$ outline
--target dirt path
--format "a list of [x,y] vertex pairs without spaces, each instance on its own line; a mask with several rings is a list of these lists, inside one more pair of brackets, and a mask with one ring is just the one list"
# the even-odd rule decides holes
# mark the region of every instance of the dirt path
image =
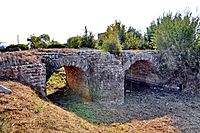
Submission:
[[[200,133],[200,97],[183,94],[179,92],[172,92],[156,91],[148,90],[150,91],[146,91],[130,93],[126,94],[125,101],[126,102],[122,105],[116,106],[112,105],[108,106],[102,105],[96,103],[92,103],[88,104],[89,108],[93,111],[93,113],[95,116],[97,121],[104,123],[110,124],[114,122],[124,123],[129,122],[135,119],[146,120],[164,116],[168,116],[172,117],[173,121],[173,125],[179,129],[184,133]],[[63,101],[71,101],[66,99],[64,100],[62,99],[60,103],[63,103]],[[69,106],[72,102],[68,103],[65,103],[65,108],[69,103]]]

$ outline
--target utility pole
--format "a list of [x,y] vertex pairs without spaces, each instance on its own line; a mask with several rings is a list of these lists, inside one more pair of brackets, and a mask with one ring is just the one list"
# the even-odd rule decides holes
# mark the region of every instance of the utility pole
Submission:
[[17,35],[17,44],[19,44],[19,35]]

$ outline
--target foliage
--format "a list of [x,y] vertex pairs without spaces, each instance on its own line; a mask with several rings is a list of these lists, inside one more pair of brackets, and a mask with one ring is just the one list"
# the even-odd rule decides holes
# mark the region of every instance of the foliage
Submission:
[[123,44],[122,43],[122,48],[125,49],[139,49],[141,43],[141,39],[138,38],[135,33],[131,32],[126,32],[125,35],[125,40]]
[[130,32],[134,34],[137,38],[141,39],[142,38],[142,34],[139,32],[141,31],[139,31],[134,28],[130,26],[128,29],[128,32]]
[[45,104],[43,102],[41,103],[35,107],[34,111],[35,113],[39,113],[43,112],[43,109]]
[[93,36],[92,32],[88,31],[86,26],[85,25],[84,34],[83,36],[78,36],[70,37],[67,41],[66,47],[71,48],[79,48],[83,47],[88,48],[95,48],[96,46],[96,40],[94,38],[94,34]]
[[94,48],[95,48],[96,42],[94,38],[94,34],[93,36],[92,32],[88,32],[87,28],[85,25],[84,35],[82,37],[81,43],[81,47]]
[[51,48],[65,48],[65,45],[58,42],[59,41],[52,40],[48,46],[46,47]]
[[197,76],[199,70],[198,69],[200,65],[199,61],[200,61],[198,41],[196,39],[196,34],[197,30],[199,27],[199,17],[192,17],[192,13],[188,12],[184,15],[180,14],[182,13],[176,13],[173,17],[172,13],[169,13],[158,19],[157,20],[157,24],[152,37],[151,38],[151,42],[157,46],[157,48],[160,52],[162,57],[161,64],[162,75],[166,77],[172,78],[176,77],[176,81],[181,87],[182,88],[186,88],[189,81],[190,75],[193,75],[193,77]]
[[155,32],[155,30],[157,26],[154,20],[153,23],[152,21],[149,27],[147,27],[147,31],[144,36],[143,40],[144,40],[142,45],[141,48],[142,49],[156,49],[157,48],[155,43],[153,43],[152,39],[153,41],[153,36]]
[[65,86],[66,86],[67,82],[66,84],[66,74],[64,68],[65,67],[63,67],[59,69],[51,75],[51,76],[48,80],[46,84],[47,95],[48,95],[56,91],[56,89],[59,89]]
[[6,47],[6,51],[9,51],[9,49],[19,48],[21,50],[28,50],[29,48],[27,44],[19,44],[15,45],[13,44],[11,45],[10,45]]
[[109,52],[113,54],[117,54],[121,52],[122,50],[120,43],[120,41],[117,33],[113,31],[111,31],[107,32],[104,36],[101,37],[105,38],[103,40],[102,46],[101,48],[105,51]]
[[47,47],[49,48],[65,48],[65,45],[63,44],[58,44],[60,43],[56,44],[52,44]]
[[31,48],[35,49],[40,48],[47,48],[50,44],[51,46],[51,43],[50,38],[48,34],[43,34],[39,36],[32,35],[28,38],[27,39],[27,40],[29,43],[31,47]]
[[12,44],[6,47],[7,48],[0,49],[0,52],[13,51],[26,50],[30,49],[28,48],[30,47],[26,44]]
[[197,41],[197,45],[200,46],[200,32],[198,35]]
[[76,37],[72,37],[67,40],[67,46],[65,47],[72,48],[80,48],[81,46],[82,41],[82,37],[80,36],[74,36]]
[[[103,43],[104,45],[104,50],[105,48],[105,44],[110,44],[110,42],[114,41],[113,39],[117,37],[115,37],[112,35],[115,34],[116,34],[115,36],[119,36],[117,38],[119,38],[114,42],[117,42],[119,40],[120,47],[123,49],[139,49],[142,42],[141,40],[142,36],[142,34],[138,31],[132,27],[129,27],[128,32],[126,29],[125,25],[124,25],[119,21],[114,21],[116,22],[110,25],[109,25],[105,33],[101,34],[99,38],[98,45],[98,47],[102,47]],[[109,37],[107,36],[113,36],[112,38],[112,40],[108,41]],[[106,47],[110,49],[112,48],[112,46],[110,45]],[[112,50],[108,50],[110,51]]]
[[8,127],[7,123],[8,124],[6,115],[0,115],[0,132],[4,133],[5,132],[6,133],[7,131],[7,125]]

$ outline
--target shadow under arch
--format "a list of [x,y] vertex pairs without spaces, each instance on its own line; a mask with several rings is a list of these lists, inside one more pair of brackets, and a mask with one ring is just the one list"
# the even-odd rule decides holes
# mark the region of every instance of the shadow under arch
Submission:
[[151,89],[151,86],[147,83],[156,83],[160,80],[159,79],[157,72],[157,68],[155,64],[148,60],[138,60],[136,61],[130,65],[130,66],[125,72],[125,76],[124,87],[125,95],[128,92],[139,92]]

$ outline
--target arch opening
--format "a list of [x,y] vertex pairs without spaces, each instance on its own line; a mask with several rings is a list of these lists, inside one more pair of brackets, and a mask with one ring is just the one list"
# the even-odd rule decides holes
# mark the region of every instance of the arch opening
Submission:
[[74,98],[79,101],[87,102],[91,101],[92,97],[91,99],[90,91],[86,74],[81,68],[73,66],[63,66],[55,71],[48,80],[46,84],[47,85],[46,89],[49,99],[52,99],[53,101],[68,100],[73,100],[69,98]]
[[124,85],[125,95],[132,92],[140,92],[147,91],[151,90],[153,86],[159,82],[159,78],[157,74],[157,70],[154,64],[149,61],[145,60],[139,60],[135,62],[129,67],[129,69],[125,71],[125,78]]

